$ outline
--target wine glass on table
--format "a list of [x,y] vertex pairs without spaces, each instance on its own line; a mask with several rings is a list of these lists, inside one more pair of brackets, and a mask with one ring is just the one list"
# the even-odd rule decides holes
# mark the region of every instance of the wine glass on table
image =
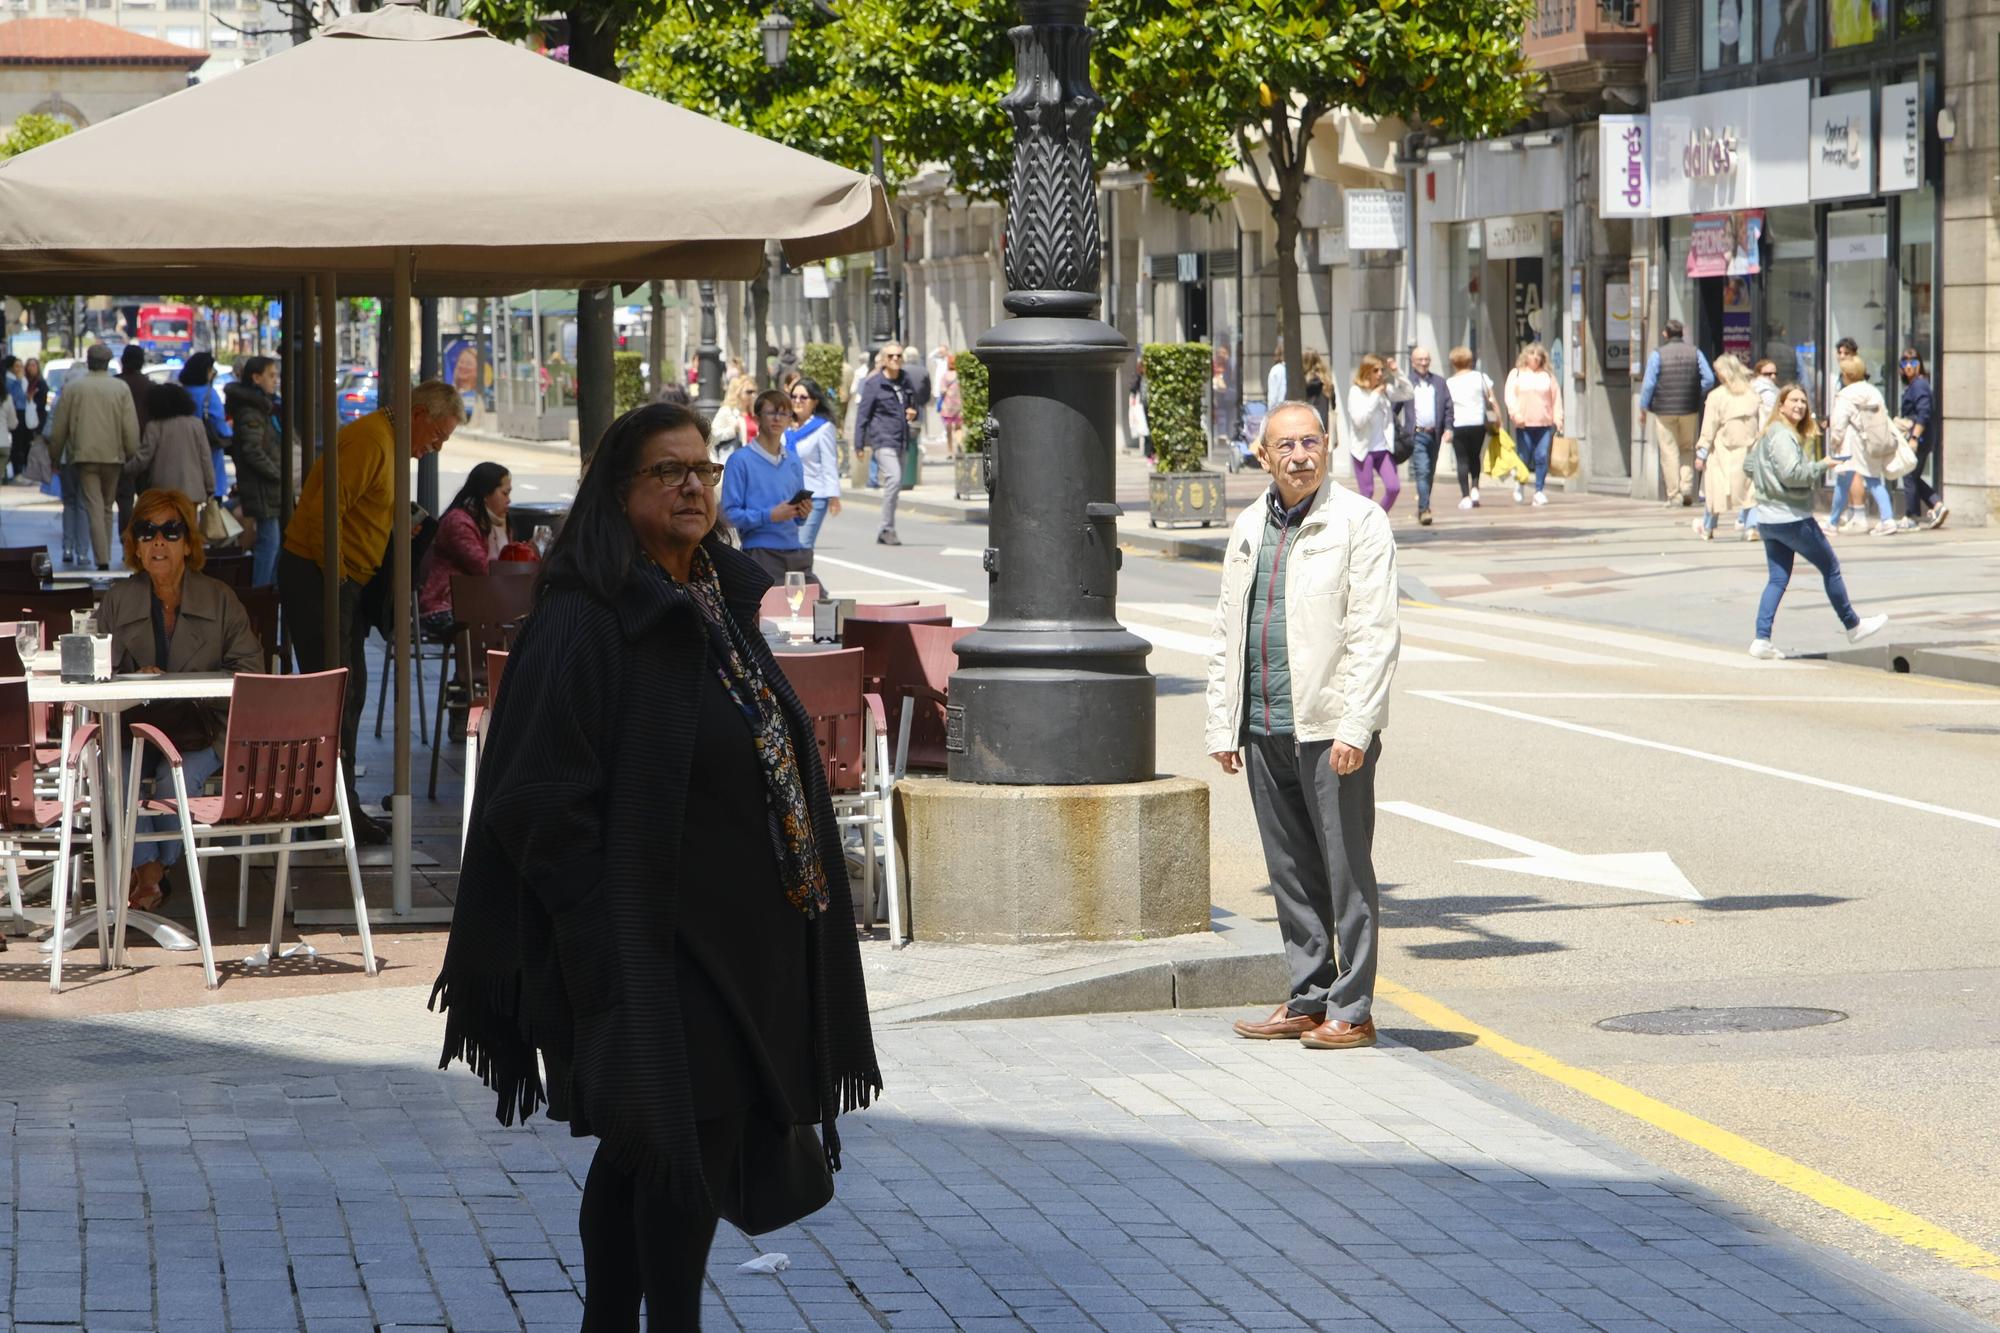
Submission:
[[31,621],[18,621],[16,625],[16,645],[24,665],[30,665],[36,653],[40,652],[41,642],[41,627],[39,622]]
[[794,641],[799,640],[801,623],[800,613],[804,603],[806,588],[806,577],[803,571],[786,571],[784,581],[786,600],[791,612],[791,621],[788,627],[788,635]]

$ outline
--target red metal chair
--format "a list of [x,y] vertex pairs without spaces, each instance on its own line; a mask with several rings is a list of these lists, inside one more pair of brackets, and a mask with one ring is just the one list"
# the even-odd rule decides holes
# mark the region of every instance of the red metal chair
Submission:
[[919,623],[856,622],[849,618],[844,642],[863,651],[867,687],[881,696],[889,710],[889,729],[897,736],[891,773],[898,779],[912,767],[921,770],[941,770],[948,766],[945,746],[948,681],[958,662],[952,647],[973,628]]
[[[164,734],[150,724],[134,724],[124,847],[140,841],[182,840],[206,982],[210,990],[219,984],[208,926],[200,860],[203,856],[277,856],[270,944],[245,960],[247,966],[264,966],[277,958],[314,953],[305,943],[281,951],[281,936],[292,852],[305,848],[340,846],[345,858],[366,974],[377,972],[339,749],[342,707],[348,681],[346,669],[290,676],[245,674],[236,676],[222,753],[220,796],[189,796],[179,751]],[[161,749],[173,765],[173,796],[140,800],[146,745]],[[179,832],[136,832],[139,814],[177,814],[181,825]],[[295,843],[294,832],[318,829],[327,836]],[[122,895],[118,912],[118,945],[123,946],[125,913]],[[253,835],[277,833],[276,843],[242,842]],[[126,883],[132,870],[127,861],[117,882]]]
[[[523,620],[533,608],[536,580],[515,574],[453,575],[451,581],[457,675],[467,693],[465,702],[454,707],[466,711],[485,700],[486,679],[475,674],[475,663],[483,662],[488,652],[509,650]],[[449,709],[447,686],[452,673],[441,670],[434,724],[428,798],[436,800],[440,750]]]
[[892,604],[858,604],[848,612],[847,621],[850,625],[857,621],[883,623],[916,623],[949,626],[952,618],[944,605]]
[[466,760],[463,785],[461,837],[461,855],[464,850],[471,820],[480,752],[488,719],[497,702],[499,688],[509,653],[490,649],[486,654],[486,690],[483,702],[474,704],[468,710],[466,733]]
[[33,711],[25,678],[0,681],[0,803],[0,856],[5,858],[9,911],[22,918],[19,866],[29,861],[53,862],[52,906],[54,911],[50,979],[51,992],[60,992],[64,936],[68,926],[69,899],[80,879],[80,857],[71,856],[80,819],[90,817],[91,853],[97,872],[96,912],[101,969],[110,967],[109,934],[106,915],[103,831],[95,817],[95,784],[85,779],[97,770],[84,759],[94,759],[99,730],[94,722],[66,736],[54,799],[43,799],[36,788],[39,768]]
[[779,654],[776,658],[812,720],[839,827],[859,827],[863,840],[863,875],[860,905],[866,923],[876,921],[875,867],[878,833],[883,872],[883,896],[893,944],[899,948],[906,937],[904,906],[899,888],[893,820],[893,779],[888,761],[887,734],[882,698],[864,690],[864,653],[852,648],[826,653]]

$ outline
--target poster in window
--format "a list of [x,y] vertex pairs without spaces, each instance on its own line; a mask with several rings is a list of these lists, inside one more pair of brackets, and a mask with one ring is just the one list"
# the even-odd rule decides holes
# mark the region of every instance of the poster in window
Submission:
[[1781,59],[1808,54],[1814,50],[1814,39],[1818,22],[1818,0],[1760,0],[1761,30],[1761,54],[1766,59]]
[[1840,48],[1869,44],[1887,32],[1887,0],[1830,0],[1830,40],[1832,48]]
[[1691,220],[1686,276],[1693,278],[1745,277],[1759,273],[1761,266],[1761,248],[1764,217],[1762,209],[1722,214],[1698,215]]
[[1740,277],[1726,277],[1724,281],[1721,339],[1723,352],[1748,362],[1753,356],[1752,302],[1748,279]]
[[1704,70],[1727,69],[1752,63],[1756,48],[1754,37],[1757,0],[1704,0],[1702,66]]
[[1631,286],[1626,282],[1606,282],[1605,288],[1604,371],[1608,374],[1630,374],[1633,320]]
[[1539,259],[1518,259],[1513,262],[1512,299],[1510,305],[1514,349],[1544,340],[1546,319],[1543,283],[1543,261]]

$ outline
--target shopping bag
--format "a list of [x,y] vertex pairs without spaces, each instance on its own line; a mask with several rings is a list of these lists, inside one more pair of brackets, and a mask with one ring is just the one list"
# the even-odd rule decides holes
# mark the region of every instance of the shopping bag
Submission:
[[1580,460],[1577,441],[1572,437],[1558,435],[1554,438],[1551,451],[1549,472],[1553,475],[1564,478],[1576,477],[1580,470]]
[[1484,473],[1504,481],[1527,482],[1534,474],[1520,461],[1513,438],[1504,428],[1496,427],[1489,432],[1484,451]]
[[1894,481],[1903,478],[1916,470],[1918,466],[1918,457],[1907,440],[1899,439],[1892,455],[1882,466],[1882,475],[1885,480]]
[[242,523],[216,498],[210,497],[202,504],[198,517],[200,527],[205,543],[210,546],[223,545],[233,542],[245,532]]

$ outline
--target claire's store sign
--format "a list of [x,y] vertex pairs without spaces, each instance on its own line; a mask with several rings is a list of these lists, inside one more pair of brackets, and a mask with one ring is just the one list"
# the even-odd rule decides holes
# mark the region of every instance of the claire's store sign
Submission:
[[1720,178],[1735,175],[1739,160],[1739,132],[1733,127],[1712,128],[1698,127],[1682,150],[1682,168],[1684,175],[1693,180]]
[[1650,122],[1647,116],[1603,116],[1599,124],[1599,143],[1600,215],[1609,218],[1648,217],[1652,211],[1650,148]]

